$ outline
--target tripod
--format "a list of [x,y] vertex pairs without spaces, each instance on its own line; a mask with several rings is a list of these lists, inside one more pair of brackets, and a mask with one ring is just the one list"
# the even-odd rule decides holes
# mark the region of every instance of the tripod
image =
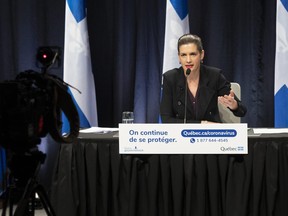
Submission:
[[[34,174],[32,170],[32,176],[28,180],[26,185],[22,196],[15,209],[14,216],[34,216],[35,210],[35,197],[36,193],[37,193],[47,215],[50,216],[54,216],[56,215],[49,200],[45,190],[43,186],[38,183],[37,178],[41,165],[45,160],[45,154],[37,150],[32,152],[28,157],[29,162],[35,169]],[[12,216],[13,214],[13,204],[15,197],[13,197],[14,193],[17,188],[17,181],[14,179],[20,178],[21,181],[21,176],[19,177],[18,168],[22,169],[18,165],[19,162],[24,163],[27,159],[27,155],[16,155],[14,158],[17,156],[18,161],[13,161],[12,157],[11,173],[9,175],[8,179],[9,184],[5,192],[5,197],[4,201],[3,206],[2,216],[5,216],[7,207],[9,204],[9,215]],[[18,176],[15,178],[14,173]]]

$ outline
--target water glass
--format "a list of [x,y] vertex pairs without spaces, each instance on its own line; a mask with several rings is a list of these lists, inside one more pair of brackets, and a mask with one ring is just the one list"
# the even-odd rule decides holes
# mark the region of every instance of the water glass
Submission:
[[134,123],[134,113],[130,111],[126,111],[122,113],[122,123],[130,124]]

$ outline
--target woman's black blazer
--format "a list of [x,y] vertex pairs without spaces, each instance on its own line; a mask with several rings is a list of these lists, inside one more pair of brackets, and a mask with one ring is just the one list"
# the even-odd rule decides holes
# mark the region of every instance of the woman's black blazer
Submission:
[[[220,69],[203,65],[200,65],[200,77],[198,89],[196,97],[196,104],[195,117],[193,120],[192,115],[193,110],[192,107],[191,100],[187,99],[187,111],[186,115],[187,123],[199,123],[204,120],[215,122],[221,122],[218,107],[218,96],[229,95],[231,87],[230,82],[226,80]],[[160,109],[162,121],[164,123],[183,123],[184,119],[185,105],[185,92],[186,78],[182,67],[170,70],[163,74],[163,87],[162,92]],[[246,108],[236,96],[235,98],[238,103],[238,109],[233,112],[235,116],[243,117],[247,110]]]

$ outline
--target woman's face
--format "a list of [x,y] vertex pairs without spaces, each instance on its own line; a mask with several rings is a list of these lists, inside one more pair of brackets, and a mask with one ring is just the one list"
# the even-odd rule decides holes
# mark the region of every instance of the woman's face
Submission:
[[202,50],[201,54],[200,52],[197,48],[197,46],[193,43],[188,43],[190,44],[185,44],[180,46],[179,49],[179,55],[178,53],[179,60],[186,74],[186,71],[189,67],[192,73],[196,72],[200,70],[200,65],[202,59],[203,61],[204,54],[204,50]]

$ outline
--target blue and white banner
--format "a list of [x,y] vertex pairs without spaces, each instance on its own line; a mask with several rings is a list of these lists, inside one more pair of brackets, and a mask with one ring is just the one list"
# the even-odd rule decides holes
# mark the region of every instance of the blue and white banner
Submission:
[[288,67],[288,0],[277,0],[277,6],[276,29],[276,46],[275,69],[275,81],[274,94],[275,122],[274,127],[288,127],[288,87],[287,89],[288,83],[288,77],[287,73]]
[[237,124],[232,124],[119,124],[119,153],[122,154],[248,154],[248,147],[247,124]]
[[[90,50],[87,26],[86,5],[86,0],[67,0],[66,3],[65,28],[64,63],[64,81],[82,92],[80,93],[71,87],[69,89],[77,108],[80,119],[80,128],[87,128],[98,125],[95,87],[91,64]],[[69,124],[64,116],[63,123],[63,132],[69,132]]]
[[163,62],[163,73],[167,72],[166,71],[180,66],[179,63],[178,57],[177,44],[179,37],[186,33],[189,33],[189,28],[188,5],[188,0],[167,0],[166,7],[166,14],[165,37],[164,51]]

